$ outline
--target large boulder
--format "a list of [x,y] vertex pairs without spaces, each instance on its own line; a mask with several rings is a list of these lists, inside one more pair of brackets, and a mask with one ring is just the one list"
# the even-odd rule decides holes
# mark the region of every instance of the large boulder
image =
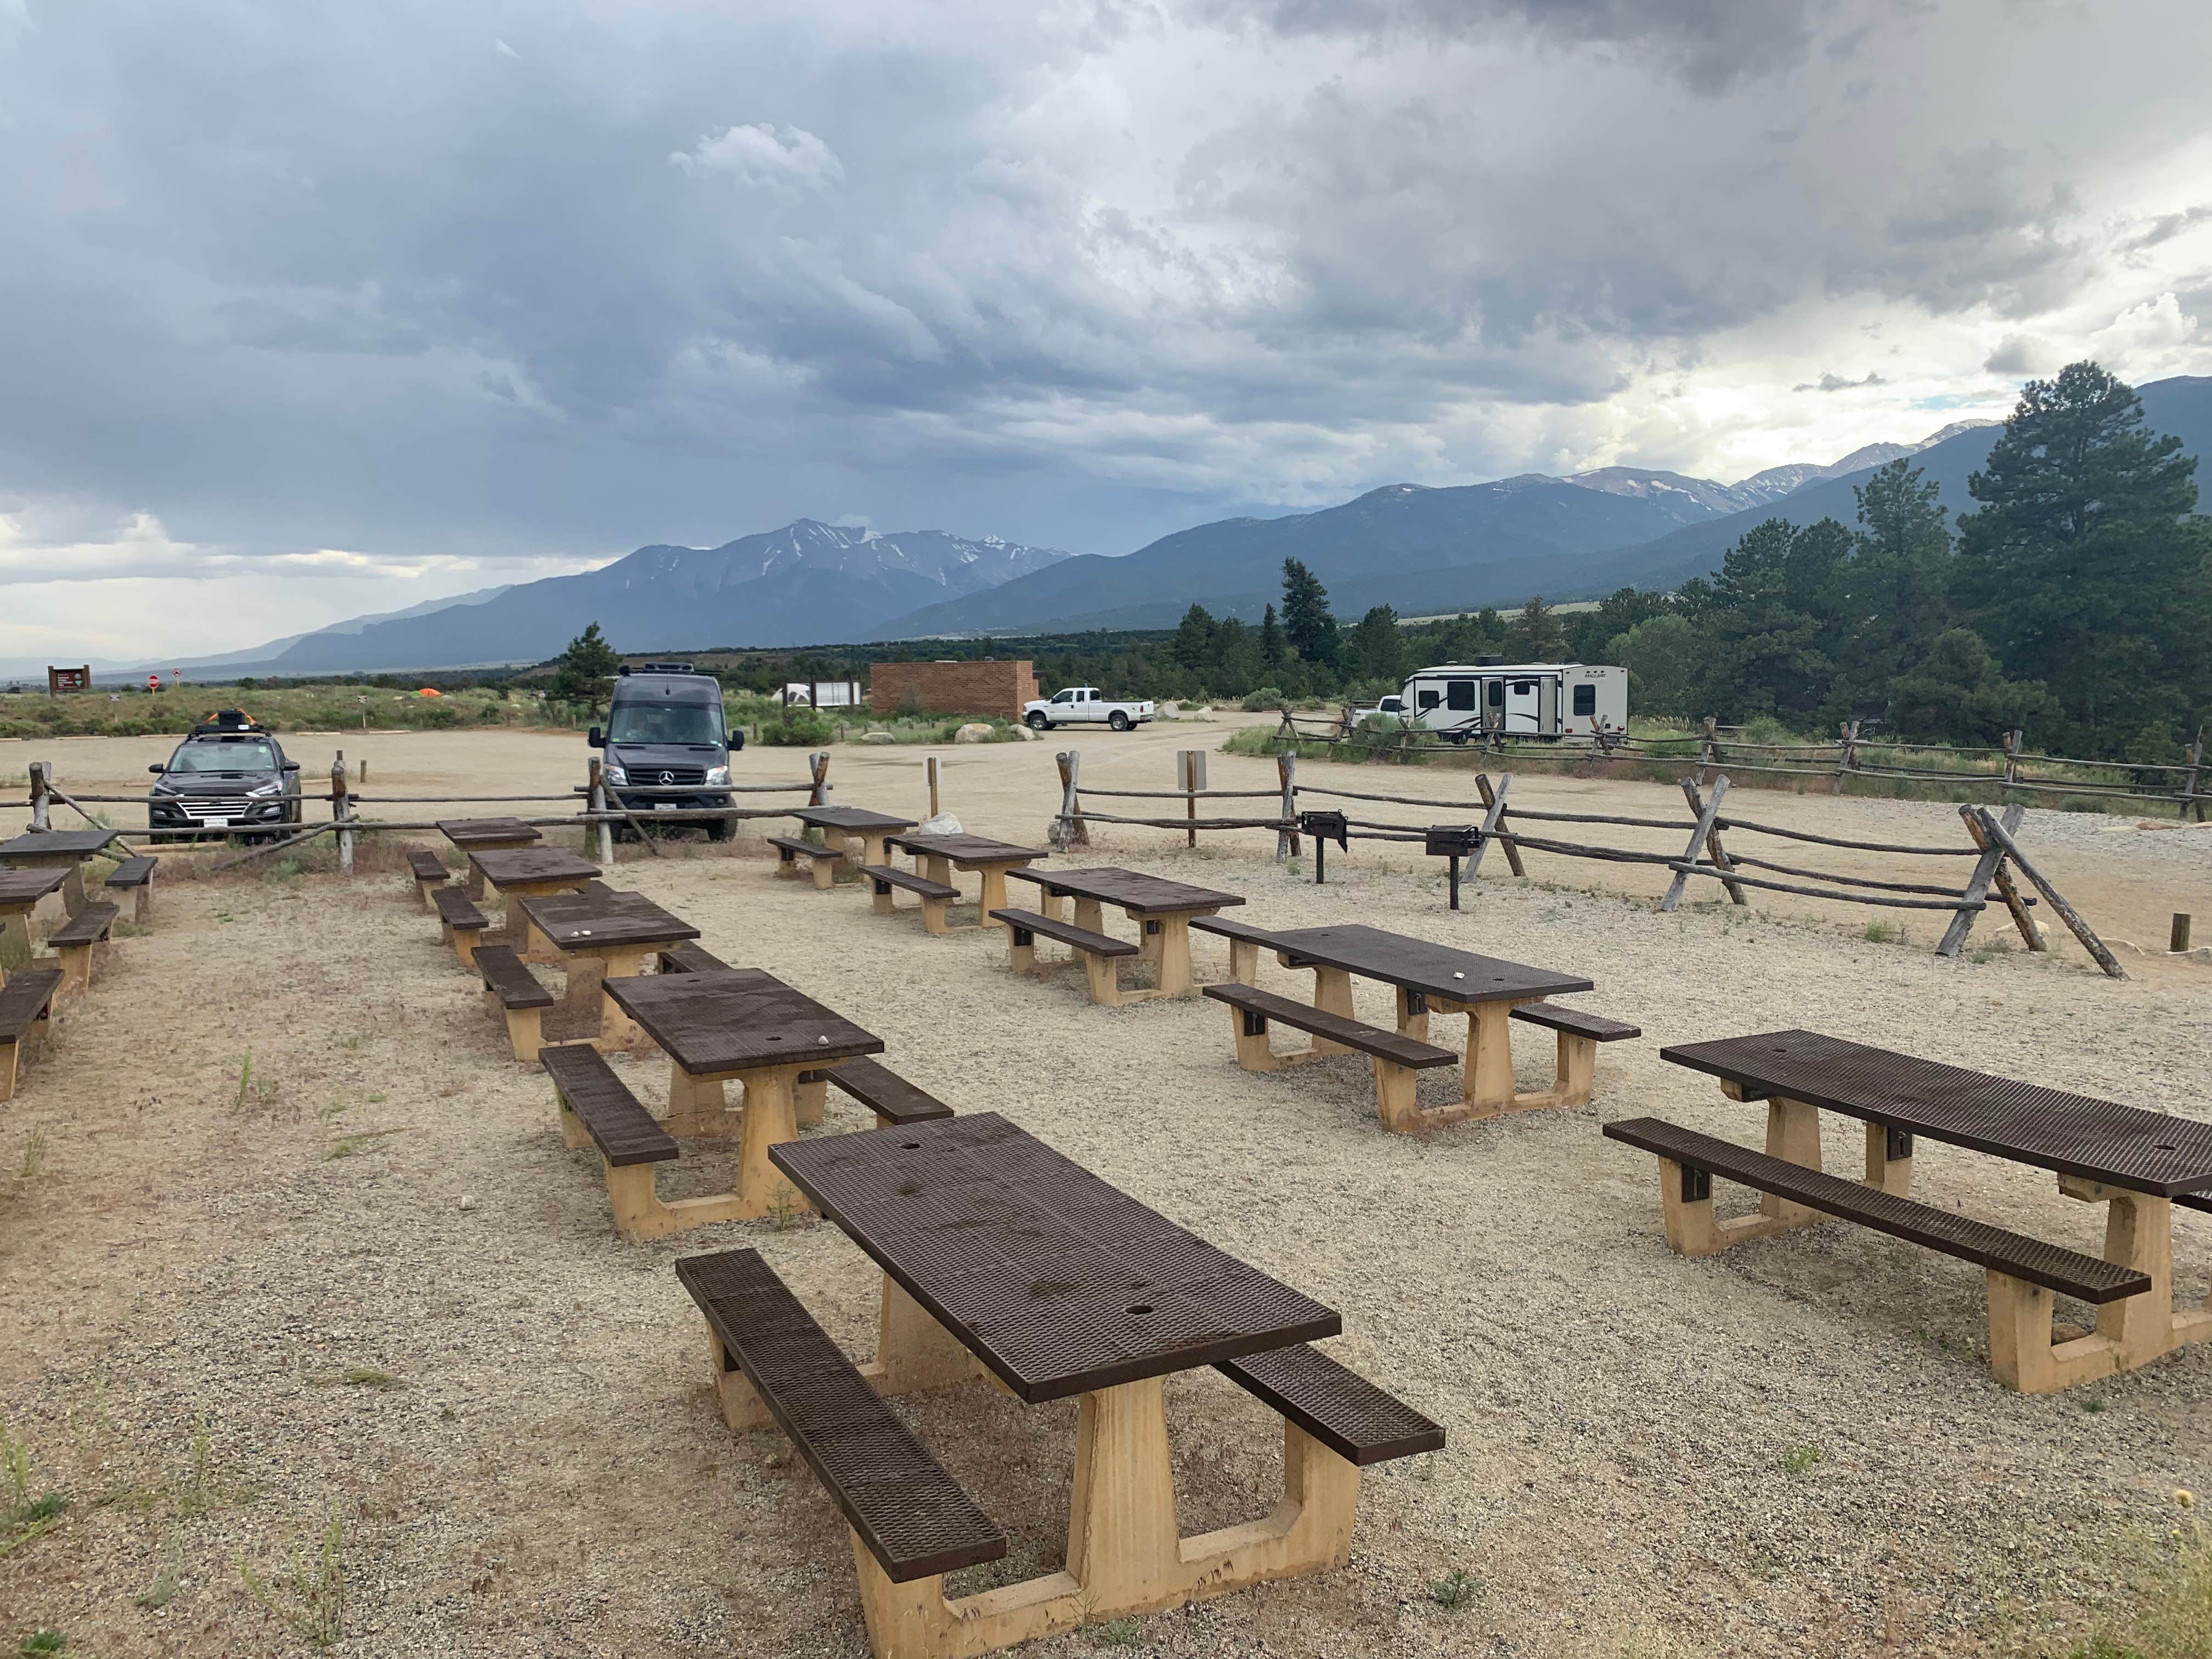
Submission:
[[941,811],[919,824],[914,833],[925,836],[954,836],[964,833],[961,821],[950,811]]
[[955,733],[953,742],[958,744],[971,744],[993,741],[994,729],[989,724],[980,722],[971,722],[961,726]]
[[870,731],[861,735],[860,740],[862,744],[874,745],[895,745],[897,740],[894,734],[886,731]]

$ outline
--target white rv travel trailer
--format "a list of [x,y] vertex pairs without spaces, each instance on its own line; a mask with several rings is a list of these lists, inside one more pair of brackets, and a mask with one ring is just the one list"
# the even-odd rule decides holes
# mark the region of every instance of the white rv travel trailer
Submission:
[[1508,664],[1486,660],[1473,665],[1445,665],[1419,669],[1406,681],[1399,711],[1410,726],[1434,731],[1455,742],[1491,734],[1556,738],[1625,733],[1627,728],[1627,669],[1620,666],[1572,664]]

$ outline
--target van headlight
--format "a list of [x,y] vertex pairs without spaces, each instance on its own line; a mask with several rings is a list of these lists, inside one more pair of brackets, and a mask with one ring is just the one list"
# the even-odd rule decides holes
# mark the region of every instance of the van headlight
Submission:
[[705,774],[705,783],[708,786],[727,786],[731,781],[728,765],[722,765],[708,769]]
[[625,768],[618,764],[609,763],[604,765],[602,774],[605,782],[616,787],[627,787],[628,781]]

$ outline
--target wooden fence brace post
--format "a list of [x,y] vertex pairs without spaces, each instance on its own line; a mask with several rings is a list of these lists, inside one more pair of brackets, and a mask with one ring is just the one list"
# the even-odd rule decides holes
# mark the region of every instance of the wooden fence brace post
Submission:
[[36,761],[28,765],[30,816],[27,829],[30,832],[44,832],[50,829],[49,781],[50,763]]
[[2197,821],[2204,822],[2204,802],[2198,792],[2204,744],[2204,730],[2201,726],[2188,753],[2188,770],[2184,779],[2179,805],[2179,816],[2184,822],[2189,818],[2193,806]]
[[930,756],[925,758],[925,769],[928,799],[929,817],[933,819],[940,814],[940,757]]
[[1843,723],[1838,728],[1842,742],[1838,768],[1832,784],[1832,793],[1841,795],[1846,774],[1856,769],[1856,751],[1858,727],[1856,720]]
[[354,867],[354,836],[350,828],[345,827],[352,817],[343,750],[337,750],[335,756],[331,773],[332,823],[338,824],[337,837],[339,866],[342,873],[350,875]]
[[1086,846],[1090,844],[1086,823],[1082,815],[1079,799],[1079,750],[1060,751],[1055,757],[1063,788],[1063,793],[1060,821],[1060,843],[1063,847]]
[[[1722,846],[1719,830],[1716,827],[1709,830],[1705,840],[1709,862],[1723,871],[1733,870],[1735,866]],[[1738,906],[1747,906],[1747,899],[1741,884],[1723,876],[1723,884],[1731,901]],[[1703,808],[1696,786],[1685,781],[1683,793],[1693,814],[1703,814]],[[1693,851],[1690,861],[1697,862]]]
[[[1730,786],[1726,776],[1723,775],[1715,777],[1711,793],[1702,808],[1683,856],[1684,864],[1693,866],[1700,862],[1698,854],[1711,831],[1712,823]],[[1678,869],[1660,907],[1663,913],[1674,911],[1687,884],[1689,871]],[[1695,787],[1692,779],[1679,780],[1687,796]]]
[[1295,750],[1277,755],[1277,762],[1281,793],[1280,818],[1285,827],[1279,830],[1276,857],[1279,860],[1298,856],[1300,849],[1299,836],[1296,829],[1297,817],[1295,770],[1297,757]]
[[[1504,824],[1506,794],[1512,781],[1512,774],[1503,774],[1494,790],[1486,774],[1478,773],[1474,781],[1486,811],[1483,829],[1485,847],[1492,835],[1498,837],[1512,875],[1526,878],[1526,872],[1516,842]],[[1467,872],[1471,878],[1479,867],[1483,849],[1479,846]]]
[[[2028,912],[2028,908],[2004,864],[2002,848],[1983,830],[1972,805],[1961,805],[1960,811],[1970,836],[1977,846],[1993,856],[1991,884],[1996,887],[2027,949],[2037,953],[2049,949],[2042,930]],[[2016,830],[2024,816],[2025,808],[2016,804],[2008,808],[2000,821],[2008,831]]]
[[828,751],[820,751],[809,756],[811,775],[811,789],[808,804],[811,806],[826,806],[830,788],[826,781],[831,757]]
[[595,756],[588,761],[586,799],[589,811],[600,820],[595,825],[599,862],[611,866],[615,861],[611,824],[605,818],[607,810],[603,763]]
[[[1935,952],[1944,957],[1957,957],[1976,920],[1993,879],[2003,879],[2002,896],[2031,951],[2043,948],[2033,923],[2002,869],[2002,850],[1982,835],[1970,807],[1963,805],[1959,809],[1969,835],[1982,853],[1966,884],[1960,909],[1955,913]],[[2006,807],[2002,820],[2008,830],[2016,830],[2024,816],[2024,807],[2015,805]]]
[[1195,848],[1198,844],[1198,831],[1195,826],[1198,793],[1207,788],[1206,753],[1202,750],[1178,751],[1179,787],[1186,792],[1186,817],[1194,822],[1186,832],[1188,847]]
[[2022,855],[2010,831],[1999,823],[1985,808],[1975,808],[1975,815],[1985,832],[2000,845],[2014,866],[2035,886],[2108,977],[2124,980],[2129,976],[2106,945],[2058,890]]
[[2011,789],[2017,782],[2021,745],[2024,733],[2018,730],[2010,730],[2002,734],[2002,744],[2005,758],[2003,781],[2006,789]]
[[1704,717],[1698,781],[1701,787],[1711,783],[1719,760],[1719,754],[1716,732],[1717,716]]

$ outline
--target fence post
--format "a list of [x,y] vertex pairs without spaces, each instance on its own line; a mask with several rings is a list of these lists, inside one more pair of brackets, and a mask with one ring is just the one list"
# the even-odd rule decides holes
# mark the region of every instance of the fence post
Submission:
[[1716,732],[1717,717],[1708,715],[1704,720],[1698,781],[1702,787],[1711,783],[1715,769],[1720,761]]
[[[1500,837],[1510,870],[1514,876],[1525,878],[1526,872],[1518,845],[1504,824],[1505,797],[1512,781],[1512,774],[1503,774],[1494,789],[1486,774],[1478,773],[1474,782],[1486,808],[1483,848],[1493,835]],[[1472,877],[1480,863],[1482,847],[1479,847],[1468,867],[1468,874]]]
[[1277,761],[1281,793],[1280,817],[1285,827],[1279,829],[1277,855],[1279,860],[1299,855],[1299,839],[1296,828],[1297,816],[1295,769],[1297,757],[1295,751],[1278,754]]
[[1081,814],[1079,800],[1079,750],[1060,751],[1055,757],[1063,788],[1060,827],[1060,839],[1061,847],[1086,846],[1090,844],[1086,823]]
[[[1715,779],[1711,794],[1698,810],[1698,817],[1680,862],[1683,866],[1698,866],[1701,848],[1705,848],[1722,803],[1730,787],[1724,775]],[[1674,911],[1687,885],[1690,872],[1688,867],[1678,867],[1660,908],[1663,913]],[[1694,781],[1685,779],[1680,781],[1686,797],[1693,798]]]
[[28,765],[30,816],[27,830],[31,832],[43,832],[50,830],[49,805],[50,763],[40,760]]
[[2002,742],[2005,757],[2004,787],[2009,790],[2016,784],[2021,749],[2024,733],[2017,729],[2004,732]]
[[[1936,955],[1954,957],[1961,949],[1982,908],[1985,908],[1987,893],[1993,880],[2000,884],[2000,891],[2030,951],[2044,949],[2037,930],[2002,866],[2003,855],[2002,848],[1981,833],[1972,806],[1963,805],[1959,809],[1967,833],[1981,853],[1965,888],[1961,902],[1938,945]],[[2008,831],[2016,830],[2024,817],[2024,808],[2016,803],[2006,807],[2000,821]]]
[[335,754],[331,773],[331,813],[333,823],[340,826],[337,832],[340,872],[350,876],[354,868],[354,835],[350,829],[344,827],[352,817],[343,750]]
[[611,823],[606,821],[607,805],[602,761],[595,756],[588,761],[587,810],[599,820],[592,826],[596,832],[599,861],[611,866],[615,861]]
[[1179,785],[1186,793],[1186,817],[1194,822],[1187,830],[1187,847],[1195,848],[1198,844],[1198,831],[1194,823],[1197,814],[1197,794],[1206,788],[1206,757],[1204,750],[1178,751]]
[[[1711,863],[1723,872],[1733,870],[1735,866],[1725,853],[1720,840],[1720,831],[1717,823],[1706,833],[1705,845]],[[1747,906],[1747,899],[1741,884],[1723,876],[1722,879],[1728,896],[1737,906]],[[1696,787],[1686,781],[1683,793],[1692,811],[1702,818],[1704,811]],[[1724,781],[1720,787],[1723,789],[1727,787]],[[1693,852],[1691,861],[1696,861]]]
[[2019,872],[2034,885],[2101,969],[2109,977],[2124,980],[2129,977],[2110,951],[2048,878],[2024,857],[2011,833],[1984,808],[1973,808],[1974,815],[1985,836],[1997,843]]
[[2203,801],[2197,793],[2204,745],[2203,730],[2201,726],[2188,753],[2188,770],[2184,780],[2179,806],[2179,817],[2185,822],[2189,818],[2193,806],[2197,822],[2203,822]]
[[830,787],[826,781],[831,757],[828,751],[820,751],[809,756],[811,775],[811,791],[808,803],[811,807],[826,805]]
[[1858,722],[1852,720],[1839,726],[1842,745],[1838,768],[1832,787],[1832,794],[1842,794],[1845,775],[1856,768],[1856,749],[1857,741]]

